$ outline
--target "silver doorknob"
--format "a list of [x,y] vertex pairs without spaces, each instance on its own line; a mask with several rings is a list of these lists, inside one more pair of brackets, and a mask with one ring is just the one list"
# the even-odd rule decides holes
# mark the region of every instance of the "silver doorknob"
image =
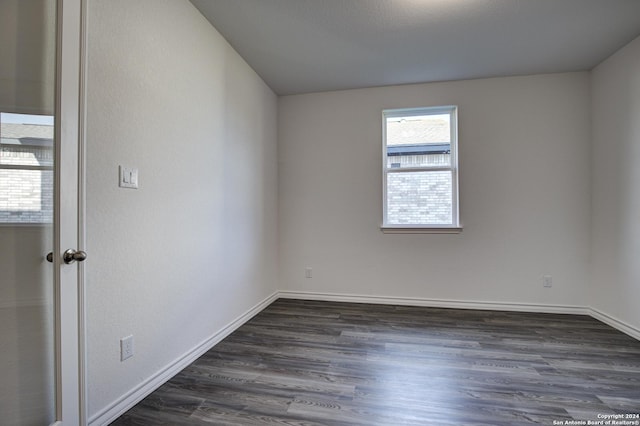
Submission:
[[76,261],[80,262],[84,261],[87,257],[87,255],[84,251],[71,249],[69,249],[65,251],[63,255],[63,259],[66,264],[70,264]]
[[49,252],[46,256],[46,260],[51,263],[53,263],[53,252]]

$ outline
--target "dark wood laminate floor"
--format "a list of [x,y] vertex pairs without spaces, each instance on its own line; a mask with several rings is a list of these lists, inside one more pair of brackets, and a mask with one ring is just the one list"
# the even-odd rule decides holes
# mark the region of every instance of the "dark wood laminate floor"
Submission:
[[288,300],[281,299],[275,302],[117,420],[114,425],[399,425],[488,425],[553,424],[553,420],[597,420],[598,414],[640,413],[640,342],[588,316],[502,312]]

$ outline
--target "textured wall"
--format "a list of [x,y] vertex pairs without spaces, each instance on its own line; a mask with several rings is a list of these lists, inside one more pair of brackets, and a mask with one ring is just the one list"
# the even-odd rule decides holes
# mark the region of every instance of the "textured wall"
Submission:
[[[89,418],[90,418],[275,292],[276,288],[277,249],[276,96],[187,0],[89,0],[87,151],[87,259],[86,266]],[[118,188],[119,164],[139,168],[139,190]],[[123,363],[119,358],[119,338],[134,335],[135,356]]]
[[[280,273],[282,287],[287,290],[347,294],[535,304],[587,305],[590,229],[589,114],[589,73],[571,73],[388,87],[281,97],[279,101],[279,173]],[[459,106],[460,213],[464,231],[459,235],[413,235],[383,234],[379,228],[382,220],[381,117],[382,109],[455,105]],[[541,275],[553,275],[553,288],[543,288]],[[313,279],[305,278],[305,267],[313,267]]]
[[593,304],[596,309],[640,330],[640,310],[638,305],[640,298],[640,151],[640,38],[638,38],[594,69],[592,73],[592,93],[593,183],[592,187],[593,201]]

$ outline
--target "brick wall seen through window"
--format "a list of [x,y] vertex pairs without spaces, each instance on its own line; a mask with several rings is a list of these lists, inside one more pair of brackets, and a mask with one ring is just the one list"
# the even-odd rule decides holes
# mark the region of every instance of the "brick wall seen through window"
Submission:
[[54,129],[52,116],[0,113],[0,223],[11,224],[18,224],[51,223],[53,219],[53,172],[54,158],[53,145]]

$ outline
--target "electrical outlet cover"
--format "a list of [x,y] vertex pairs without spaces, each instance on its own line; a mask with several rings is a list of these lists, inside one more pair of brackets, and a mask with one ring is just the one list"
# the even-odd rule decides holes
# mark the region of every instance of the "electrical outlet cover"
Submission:
[[120,347],[121,361],[125,360],[132,357],[134,353],[133,341],[133,337],[132,335],[125,337],[120,339]]

